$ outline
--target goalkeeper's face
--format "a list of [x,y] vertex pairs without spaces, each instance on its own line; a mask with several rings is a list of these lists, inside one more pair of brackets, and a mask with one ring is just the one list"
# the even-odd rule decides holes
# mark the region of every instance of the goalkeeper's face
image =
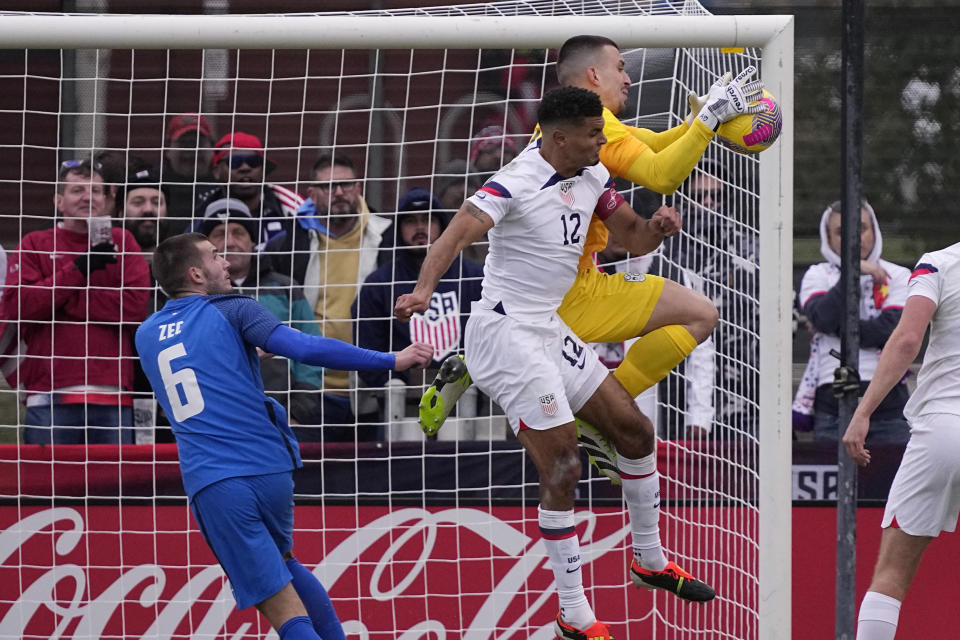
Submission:
[[625,69],[625,62],[618,49],[612,46],[608,45],[601,50],[594,68],[597,85],[596,92],[600,95],[603,105],[616,115],[622,111],[627,101],[628,91],[631,84],[631,80]]

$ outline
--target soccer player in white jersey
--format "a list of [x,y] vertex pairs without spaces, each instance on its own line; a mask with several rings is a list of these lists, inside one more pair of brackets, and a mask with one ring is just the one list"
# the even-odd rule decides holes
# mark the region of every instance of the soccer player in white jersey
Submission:
[[870,451],[864,448],[871,414],[890,390],[902,377],[919,352],[928,326],[930,330],[929,342],[918,377],[917,387],[903,411],[911,427],[910,439],[890,490],[882,522],[882,537],[872,582],[862,601],[858,617],[857,640],[894,640],[900,608],[927,544],[942,531],[954,532],[960,511],[960,243],[923,255],[910,277],[907,300],[899,323],[884,347],[875,373],[843,437],[846,450],[860,466],[870,463]]
[[639,412],[631,397],[576,334],[555,313],[575,278],[586,231],[594,214],[601,218],[631,253],[647,254],[681,227],[676,210],[662,207],[649,221],[639,217],[615,191],[609,172],[599,161],[599,151],[606,141],[600,96],[583,88],[561,87],[545,95],[537,111],[543,134],[464,203],[449,226],[428,252],[413,292],[398,298],[394,314],[403,321],[426,309],[437,282],[455,256],[488,230],[490,249],[485,264],[481,299],[474,303],[465,334],[465,359],[475,383],[504,409],[511,426],[538,469],[540,480],[539,526],[555,578],[561,607],[554,627],[558,637],[573,640],[611,639],[607,626],[597,620],[583,590],[579,542],[574,527],[574,491],[582,473],[573,414],[605,427],[620,454],[617,461],[631,523],[633,552],[630,574],[637,587],[667,589],[684,599],[702,601],[713,599],[714,590],[665,558],[659,538],[659,478],[656,468],[655,436],[650,421]]

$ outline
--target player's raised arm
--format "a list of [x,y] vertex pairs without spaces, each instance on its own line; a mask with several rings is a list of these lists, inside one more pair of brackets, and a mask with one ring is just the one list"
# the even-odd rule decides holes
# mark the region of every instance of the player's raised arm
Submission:
[[431,246],[421,267],[417,284],[411,293],[402,295],[396,300],[395,315],[401,321],[408,321],[413,313],[421,312],[426,310],[433,292],[442,276],[459,253],[481,237],[494,225],[493,219],[473,204],[467,201],[461,207],[441,236]]
[[682,227],[680,216],[673,207],[661,206],[651,218],[647,219],[640,216],[625,202],[621,201],[611,215],[604,219],[604,223],[617,239],[631,254],[644,255],[656,249],[661,243],[663,239],[677,233]]

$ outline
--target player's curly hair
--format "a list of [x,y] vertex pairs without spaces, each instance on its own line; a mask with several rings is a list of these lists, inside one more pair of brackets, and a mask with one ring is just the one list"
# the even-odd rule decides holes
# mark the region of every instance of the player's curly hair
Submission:
[[602,117],[603,107],[599,95],[591,91],[582,88],[570,86],[563,86],[551,90],[544,95],[538,108],[537,115],[538,121],[541,127],[564,123],[579,122],[588,117]]

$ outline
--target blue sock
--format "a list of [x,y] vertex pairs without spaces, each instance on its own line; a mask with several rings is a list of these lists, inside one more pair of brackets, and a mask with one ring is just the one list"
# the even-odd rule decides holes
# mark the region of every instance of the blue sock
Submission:
[[292,585],[304,604],[316,631],[323,640],[347,640],[328,594],[318,579],[294,558],[286,560],[286,565],[292,576]]
[[290,619],[286,622],[278,629],[278,633],[280,640],[319,640],[319,637],[313,627],[309,618],[305,616],[298,616]]

